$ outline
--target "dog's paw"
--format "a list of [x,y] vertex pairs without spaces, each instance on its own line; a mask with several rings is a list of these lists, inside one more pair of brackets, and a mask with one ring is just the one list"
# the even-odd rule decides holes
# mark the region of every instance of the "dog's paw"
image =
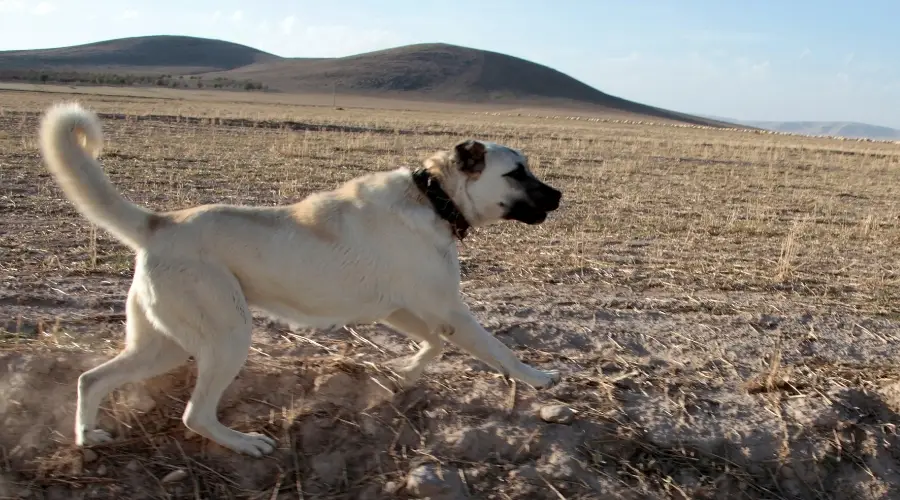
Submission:
[[557,370],[551,370],[547,371],[541,371],[536,384],[531,384],[537,389],[548,389],[554,386],[560,382],[561,378],[561,373]]
[[424,365],[415,363],[413,359],[400,358],[389,362],[384,365],[392,372],[391,382],[400,390],[404,390],[412,388],[420,380],[424,373]]
[[256,432],[251,432],[245,434],[241,433],[239,438],[232,442],[222,444],[236,452],[252,456],[258,458],[272,453],[276,447],[276,441],[269,437]]
[[397,380],[394,382],[403,390],[412,388],[422,377],[424,370],[416,367],[409,366],[404,368],[394,369],[394,371],[397,375]]
[[113,440],[112,436],[107,431],[100,429],[93,429],[91,430],[83,430],[78,433],[76,437],[76,445],[80,447],[105,443]]

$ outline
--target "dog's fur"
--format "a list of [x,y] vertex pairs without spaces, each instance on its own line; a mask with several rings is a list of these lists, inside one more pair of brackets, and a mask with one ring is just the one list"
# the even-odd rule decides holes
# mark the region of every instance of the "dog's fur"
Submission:
[[[197,382],[183,416],[183,423],[195,432],[237,452],[258,456],[274,451],[275,441],[258,433],[243,434],[221,424],[215,414],[220,397],[244,364],[251,341],[251,306],[290,323],[322,328],[360,322],[382,322],[418,341],[421,347],[400,371],[405,384],[412,384],[441,352],[444,338],[503,374],[540,389],[554,385],[560,373],[540,371],[518,360],[514,353],[481,326],[460,299],[458,254],[450,227],[415,184],[407,167],[366,175],[350,181],[332,191],[315,193],[295,204],[275,207],[253,207],[213,204],[159,214],[128,202],[112,185],[97,161],[104,140],[98,116],[74,102],[49,107],[40,124],[40,146],[46,164],[65,194],[82,215],[136,251],[135,270],[126,305],[126,346],[116,357],[82,374],[78,382],[75,440],[78,446],[111,440],[109,433],[95,427],[100,400],[116,387],[171,371],[193,355],[198,369]],[[468,140],[425,161],[425,167],[474,228],[507,218],[537,225],[559,206],[561,193],[535,178],[527,168],[527,159],[519,152],[497,144]]]

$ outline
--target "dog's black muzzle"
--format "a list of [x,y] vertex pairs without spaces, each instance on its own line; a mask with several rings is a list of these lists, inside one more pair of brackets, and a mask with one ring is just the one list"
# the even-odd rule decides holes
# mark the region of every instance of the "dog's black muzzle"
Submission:
[[561,192],[547,185],[542,185],[533,193],[529,192],[529,196],[530,198],[538,208],[546,212],[550,212],[555,210],[559,207],[562,195]]
[[504,219],[510,220],[514,220],[533,225],[543,223],[549,212],[558,209],[562,196],[561,192],[545,184],[541,183],[540,185],[526,190],[526,199],[516,200],[504,216]]

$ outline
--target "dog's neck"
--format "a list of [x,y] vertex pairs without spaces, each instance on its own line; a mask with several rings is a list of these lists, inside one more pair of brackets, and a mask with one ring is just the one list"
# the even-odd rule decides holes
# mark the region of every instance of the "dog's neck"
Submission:
[[443,188],[438,178],[425,168],[419,168],[412,172],[412,177],[416,186],[429,201],[438,215],[443,219],[449,223],[451,231],[455,237],[461,241],[465,238],[470,227],[470,224],[454,202]]

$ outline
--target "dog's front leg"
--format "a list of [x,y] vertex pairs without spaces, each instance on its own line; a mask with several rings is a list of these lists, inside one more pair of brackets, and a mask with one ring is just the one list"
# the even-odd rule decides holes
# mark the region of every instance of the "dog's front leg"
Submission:
[[410,387],[421,377],[427,365],[441,354],[443,342],[439,335],[433,333],[426,322],[411,312],[405,309],[399,309],[381,321],[419,342],[420,350],[406,362],[405,366],[396,370],[402,378],[401,383],[404,387]]
[[547,388],[557,383],[561,379],[558,371],[542,371],[528,365],[519,360],[509,348],[483,328],[474,316],[465,307],[452,312],[448,321],[450,328],[444,335],[447,340],[503,374],[528,384],[536,388]]

